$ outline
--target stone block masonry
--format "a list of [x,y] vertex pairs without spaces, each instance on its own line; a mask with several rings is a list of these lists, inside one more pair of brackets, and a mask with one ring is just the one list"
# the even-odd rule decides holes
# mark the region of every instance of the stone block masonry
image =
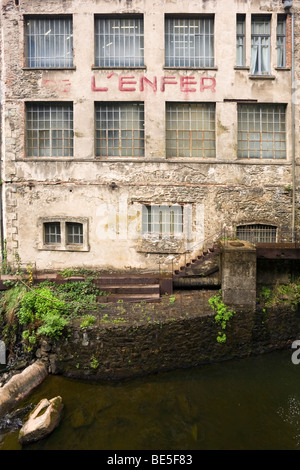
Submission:
[[[132,306],[125,304],[121,306],[123,322],[103,321],[99,315],[95,324],[83,330],[79,321],[75,321],[70,328],[69,338],[55,344],[43,351],[37,351],[38,356],[49,363],[49,372],[79,379],[105,380],[112,379],[120,379],[191,367],[207,363],[243,357],[289,347],[300,332],[300,323],[299,314],[286,308],[276,308],[263,311],[250,309],[242,311],[237,310],[226,329],[227,341],[221,344],[216,340],[220,326],[215,322],[207,302],[197,292],[182,295],[175,294],[176,301],[170,306],[169,298],[163,300],[163,305],[147,306],[139,306],[140,316],[135,309],[133,316]],[[118,310],[115,306],[115,315]]]

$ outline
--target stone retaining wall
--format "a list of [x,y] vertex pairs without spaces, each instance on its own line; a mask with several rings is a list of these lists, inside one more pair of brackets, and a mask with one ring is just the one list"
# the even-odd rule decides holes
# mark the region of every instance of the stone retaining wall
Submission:
[[196,315],[191,318],[169,319],[159,323],[130,324],[104,327],[99,322],[85,330],[74,324],[69,339],[53,346],[49,352],[49,345],[37,352],[39,356],[49,359],[51,373],[77,378],[102,379],[118,379],[195,366],[204,363],[219,361],[242,357],[290,347],[292,342],[299,337],[300,329],[300,316],[298,312],[293,312],[284,307],[262,311],[249,311],[237,312],[228,324],[226,331],[227,339],[225,343],[218,343],[216,338],[220,329],[216,323],[212,314]]

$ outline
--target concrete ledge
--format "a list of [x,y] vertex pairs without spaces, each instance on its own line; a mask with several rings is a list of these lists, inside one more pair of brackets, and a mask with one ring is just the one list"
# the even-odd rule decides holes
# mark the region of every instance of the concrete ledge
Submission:
[[23,372],[12,377],[0,390],[0,417],[12,409],[22,400],[31,393],[31,391],[41,383],[45,379],[48,374],[46,366],[43,362],[38,361],[26,368]]

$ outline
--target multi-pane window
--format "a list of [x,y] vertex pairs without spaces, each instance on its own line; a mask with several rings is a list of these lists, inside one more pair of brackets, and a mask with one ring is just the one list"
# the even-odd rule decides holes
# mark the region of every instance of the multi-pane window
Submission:
[[249,241],[255,243],[272,243],[276,242],[277,227],[276,226],[260,224],[251,224],[245,225],[237,226],[236,231],[237,238],[241,240]]
[[60,222],[48,222],[44,224],[44,240],[45,244],[60,244],[61,242],[61,231]]
[[95,66],[104,67],[139,67],[144,65],[144,36],[143,17],[104,18],[98,17],[95,21]]
[[215,157],[215,104],[211,103],[167,103],[166,108],[166,151],[167,157]]
[[251,75],[259,75],[270,74],[270,17],[265,17],[255,16],[252,18],[251,29]]
[[73,67],[73,30],[72,19],[69,17],[61,17],[57,18],[53,17],[44,18],[40,17],[30,17],[25,20],[25,29],[26,47],[25,51],[26,59],[26,66],[34,68]]
[[286,112],[285,105],[273,104],[240,104],[238,107],[238,157],[243,158],[260,158],[281,159],[286,158]]
[[28,103],[26,107],[26,134],[27,156],[32,157],[44,157],[48,156],[55,157],[68,157],[73,155],[73,106],[69,103]]
[[89,251],[88,240],[88,220],[85,218],[81,218],[77,219],[60,217],[50,218],[41,218],[39,222],[43,233],[40,245],[40,249],[53,250],[57,250],[61,251],[65,250],[72,251]]
[[96,156],[115,157],[144,157],[144,103],[126,102],[121,103],[98,103],[95,108],[96,118]]
[[183,232],[183,207],[180,205],[143,205],[142,212],[142,229],[143,233],[148,233],[162,235],[174,235],[179,234]]
[[239,66],[245,66],[245,15],[237,15],[236,28],[236,65]]
[[277,27],[277,66],[280,67],[285,67],[286,65],[286,18],[281,16],[278,16]]
[[83,225],[80,223],[71,222],[67,222],[66,224],[67,232],[67,244],[83,244]]
[[172,17],[166,17],[165,24],[165,65],[168,67],[214,67],[214,21],[213,17],[190,18]]

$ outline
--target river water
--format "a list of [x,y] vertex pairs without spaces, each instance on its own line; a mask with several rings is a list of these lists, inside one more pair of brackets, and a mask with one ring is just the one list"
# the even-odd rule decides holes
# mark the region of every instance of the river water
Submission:
[[[204,365],[188,370],[181,370],[117,382],[95,383],[77,381],[58,376],[49,376],[21,405],[36,404],[42,397],[50,399],[58,395],[63,396],[64,410],[60,426],[47,438],[22,448],[27,450],[223,450],[295,450],[300,449],[300,365],[294,365],[291,359],[292,349],[254,357]],[[13,450],[22,449],[18,441],[18,430],[0,437],[0,450]]]

